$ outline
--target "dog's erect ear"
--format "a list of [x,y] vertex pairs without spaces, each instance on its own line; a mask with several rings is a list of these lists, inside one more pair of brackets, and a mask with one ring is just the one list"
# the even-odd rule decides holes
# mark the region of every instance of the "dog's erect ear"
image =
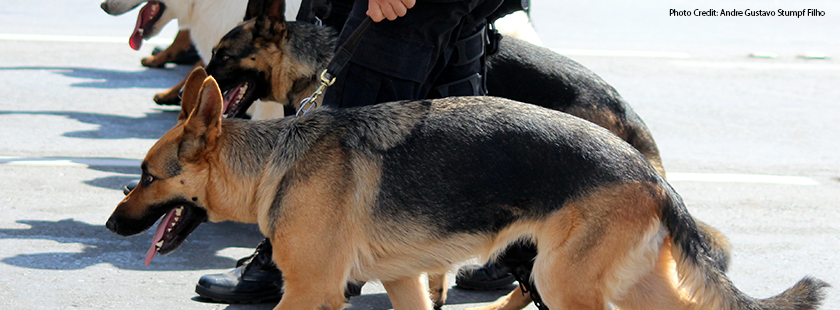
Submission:
[[266,0],[249,0],[246,8],[246,12],[243,21],[247,21],[254,18],[258,17],[265,9],[265,4]]
[[185,121],[193,111],[198,103],[201,88],[208,75],[202,67],[196,67],[190,74],[187,79],[183,88],[181,104],[182,108],[177,121]]
[[201,86],[198,104],[189,116],[184,126],[184,133],[181,140],[179,150],[179,156],[188,160],[197,158],[202,154],[205,149],[213,147],[221,133],[223,98],[219,87],[216,81],[213,77],[207,77]]
[[255,21],[255,30],[259,36],[273,42],[279,42],[285,32],[286,27],[285,20],[285,0],[249,0],[248,11],[246,14],[250,15],[261,7],[260,11],[256,14]]

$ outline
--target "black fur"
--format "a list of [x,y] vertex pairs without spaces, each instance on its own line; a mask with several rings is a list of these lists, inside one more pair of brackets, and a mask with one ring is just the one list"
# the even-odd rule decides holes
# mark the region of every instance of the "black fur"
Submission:
[[[654,180],[655,176],[639,168],[648,166],[635,150],[622,153],[605,153],[598,145],[607,141],[616,144],[620,142],[612,134],[604,130],[593,137],[578,132],[585,128],[571,121],[572,117],[563,114],[535,117],[528,108],[515,109],[518,113],[498,113],[499,105],[509,102],[499,102],[494,105],[481,105],[464,109],[463,113],[435,116],[421,122],[398,146],[380,152],[383,164],[382,193],[378,201],[382,219],[427,216],[428,223],[456,225],[439,227],[440,231],[478,233],[489,229],[496,232],[514,220],[542,218],[568,201],[595,187],[625,179]],[[523,131],[503,125],[507,123],[525,123],[547,130],[546,132]],[[558,149],[559,145],[576,147]]]
[[[641,118],[620,95],[614,88],[592,71],[580,64],[547,48],[537,46],[516,38],[504,37],[500,45],[500,52],[488,59],[487,87],[489,95],[511,99],[565,112],[593,121],[586,114],[612,115],[617,118],[616,128],[608,128],[648,157],[653,160],[659,161],[659,151],[649,130]],[[595,122],[607,128],[606,124]]]

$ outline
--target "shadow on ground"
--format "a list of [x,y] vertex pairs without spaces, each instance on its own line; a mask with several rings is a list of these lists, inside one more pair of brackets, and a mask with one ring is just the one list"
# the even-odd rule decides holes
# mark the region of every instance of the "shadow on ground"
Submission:
[[189,236],[181,248],[168,255],[155,257],[148,267],[144,266],[144,257],[149,248],[154,229],[132,237],[121,237],[109,231],[102,225],[93,225],[72,219],[56,221],[21,220],[16,222],[30,227],[22,229],[0,229],[0,239],[35,240],[47,240],[65,244],[79,244],[81,249],[67,252],[47,252],[31,254],[20,254],[3,258],[0,262],[19,267],[50,270],[78,270],[98,264],[106,263],[121,269],[157,271],[214,269],[232,268],[236,264],[236,259],[216,255],[218,251],[231,247],[255,247],[263,238],[256,225],[227,222],[219,223],[205,223]]
[[[451,305],[481,303],[485,303],[494,301],[500,297],[507,294],[517,286],[511,285],[508,287],[500,290],[482,291],[475,291],[459,289],[454,287],[449,290],[446,305]],[[379,293],[375,294],[365,294],[353,297],[348,302],[353,306],[346,308],[349,310],[383,310],[392,308],[390,301],[387,294]],[[280,299],[256,304],[230,304],[223,309],[230,310],[265,310],[272,309]],[[192,301],[211,304],[215,302],[197,296],[192,298]]]
[[151,139],[158,139],[176,124],[179,110],[167,110],[150,112],[141,117],[132,117],[128,116],[99,113],[64,111],[0,111],[0,115],[44,115],[64,117],[69,118],[84,123],[99,126],[94,130],[90,130],[67,132],[61,135],[66,137],[88,139],[126,139],[130,138]]
[[72,78],[88,79],[89,81],[80,82],[69,84],[73,87],[110,89],[129,88],[167,88],[171,87],[186,76],[192,68],[192,66],[177,66],[165,69],[147,68],[137,71],[121,71],[117,70],[79,67],[35,66],[20,66],[16,67],[0,67],[0,71],[19,71],[23,70],[42,71],[46,71]]

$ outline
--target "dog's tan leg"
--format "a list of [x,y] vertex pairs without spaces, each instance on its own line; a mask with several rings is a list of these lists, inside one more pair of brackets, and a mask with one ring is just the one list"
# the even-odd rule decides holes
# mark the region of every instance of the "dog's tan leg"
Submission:
[[587,262],[575,257],[573,247],[562,247],[555,250],[545,250],[540,246],[539,253],[535,261],[534,272],[535,285],[540,292],[544,303],[551,309],[602,310],[606,308],[606,300],[603,287],[598,284],[603,282],[599,277],[600,271],[604,270],[610,260],[598,258],[589,253],[583,253],[583,257],[587,257]]
[[266,214],[272,214],[274,219],[261,224],[261,229],[270,236],[273,247],[273,259],[283,274],[285,293],[275,310],[343,309],[345,300],[344,293],[354,262],[357,245],[366,242],[359,227],[363,227],[352,210],[356,192],[341,190],[351,187],[353,180],[347,172],[346,156],[334,136],[327,136],[309,148],[307,155],[300,159],[300,163],[292,167],[286,174],[292,178],[286,195],[276,201]]
[[679,293],[676,289],[677,285],[676,267],[670,250],[671,244],[667,240],[659,247],[659,255],[657,259],[656,266],[651,272],[645,275],[634,285],[628,289],[626,293],[619,297],[614,302],[621,310],[645,309],[685,309],[689,307],[688,302],[683,301]]
[[446,274],[429,274],[428,277],[430,296],[433,303],[435,309],[440,309],[445,303],[447,295],[448,288],[446,284]]
[[173,61],[177,55],[189,49],[192,43],[189,30],[185,29],[179,31],[171,45],[159,53],[158,54],[141,59],[141,65],[148,67],[159,68],[164,67],[168,63]]
[[[538,251],[533,271],[535,285],[548,309],[573,309],[602,310],[607,308],[607,301],[626,291],[654,269],[660,246],[667,234],[659,220],[661,202],[652,189],[653,185],[632,183],[604,187],[568,204],[540,224],[536,237]],[[659,292],[647,292],[653,295]],[[658,307],[649,309],[667,309]]]
[[529,305],[532,301],[529,293],[523,293],[521,286],[513,290],[512,292],[505,296],[496,300],[493,304],[481,307],[471,308],[467,310],[518,310],[523,309]]
[[393,310],[427,310],[431,309],[430,301],[419,275],[412,277],[408,277],[392,281],[383,282],[383,286],[387,292],[392,304]]
[[339,310],[345,307],[343,291],[330,290],[325,296],[324,292],[324,286],[333,286],[328,284],[324,284],[316,279],[305,277],[288,280],[284,271],[284,293],[280,303],[273,309],[278,310],[298,310],[302,309],[323,310]]
[[326,231],[313,229],[309,231],[299,228],[299,225],[293,225],[298,229],[294,229],[295,233],[287,234],[279,234],[271,240],[274,249],[272,254],[275,262],[283,273],[284,287],[285,292],[280,302],[274,310],[328,309],[333,310],[343,309],[345,305],[345,299],[344,295],[350,263],[348,259],[350,256],[344,248],[334,242],[328,242],[323,240],[341,240],[338,236],[333,235]]
[[[180,105],[180,100],[178,96],[181,89],[184,85],[186,80],[186,76],[181,82],[169,89],[163,92],[156,94],[153,99],[158,105]],[[193,68],[204,67],[203,61],[199,61]]]

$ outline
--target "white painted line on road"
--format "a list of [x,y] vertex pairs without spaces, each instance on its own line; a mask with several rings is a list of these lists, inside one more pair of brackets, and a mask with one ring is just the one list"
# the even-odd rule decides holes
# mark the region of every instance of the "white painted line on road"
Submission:
[[554,51],[562,55],[569,56],[584,56],[607,57],[619,57],[642,58],[658,58],[681,59],[687,59],[692,57],[688,53],[673,52],[649,51],[607,50],[598,50],[576,49],[551,49]]
[[668,172],[667,175],[668,182],[702,182],[725,183],[759,183],[778,184],[801,185],[819,185],[819,182],[811,178],[798,176],[767,175],[755,174],[741,174],[719,173],[690,173]]
[[0,166],[41,166],[64,167],[109,167],[132,168],[140,168],[141,160],[131,159],[109,158],[82,158],[60,157],[37,157],[33,158],[19,157],[0,156]]
[[785,70],[808,71],[840,71],[840,65],[826,62],[808,62],[804,63],[784,62],[725,62],[703,61],[695,61],[675,60],[670,63],[674,65],[683,67],[713,69],[739,69],[762,70]]
[[[27,34],[6,34],[0,33],[0,41],[25,41],[48,42],[62,42],[85,43],[117,43],[128,44],[128,37],[90,36],[53,35]],[[156,37],[144,42],[152,44],[171,44],[174,38],[160,38]]]

